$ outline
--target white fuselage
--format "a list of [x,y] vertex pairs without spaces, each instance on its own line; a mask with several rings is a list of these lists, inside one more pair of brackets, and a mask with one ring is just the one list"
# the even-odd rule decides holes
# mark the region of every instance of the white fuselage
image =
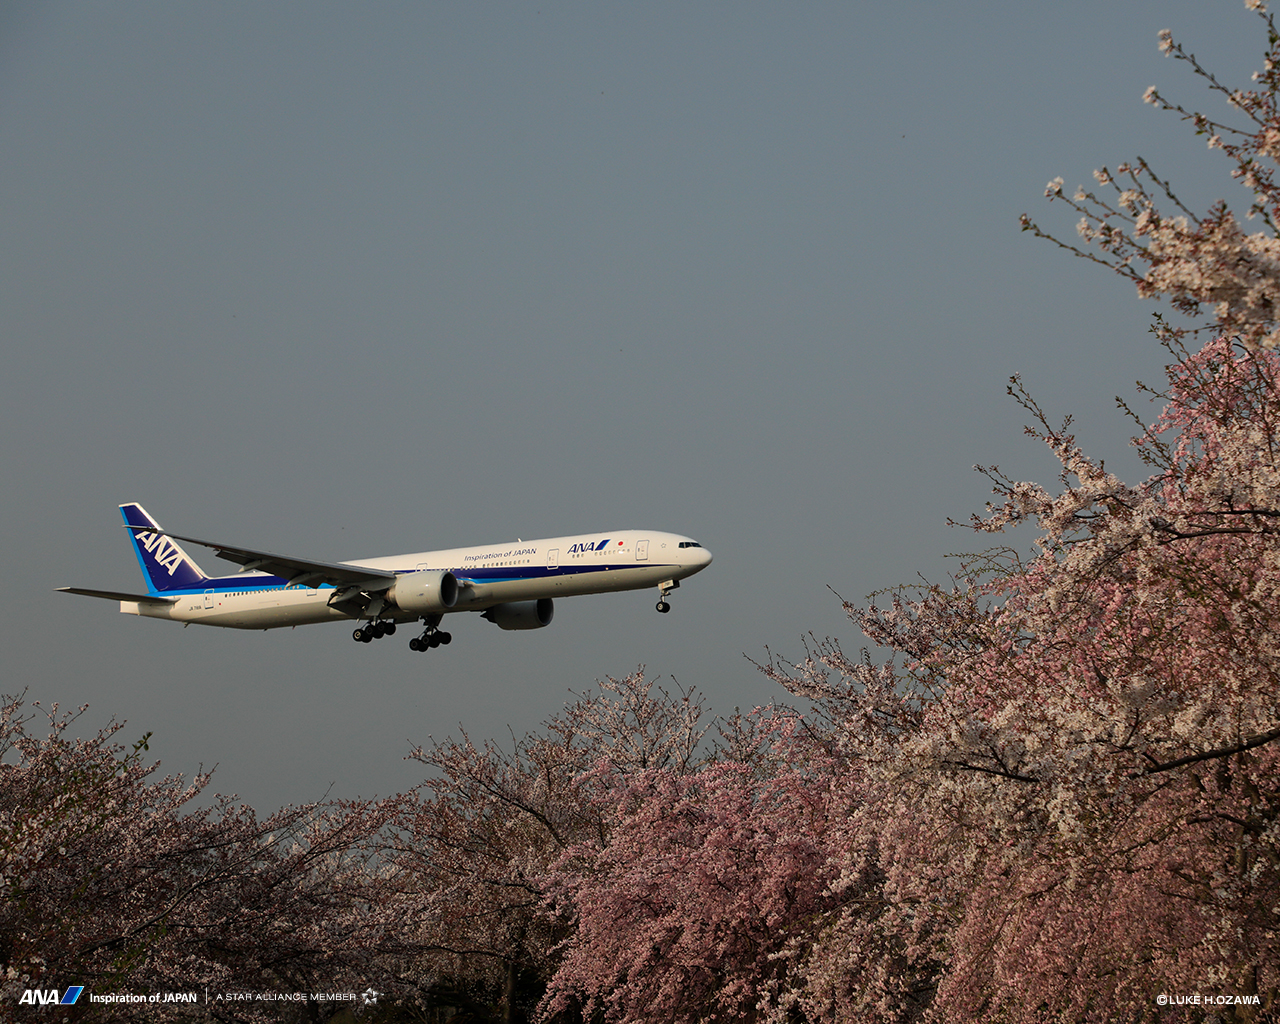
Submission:
[[[670,589],[711,562],[711,553],[686,536],[650,531],[620,531],[390,556],[345,562],[341,565],[405,574],[431,570],[451,572],[458,582],[457,601],[447,612],[482,611],[506,603],[659,587]],[[333,604],[340,589],[330,585],[289,584],[287,579],[262,572],[246,571],[206,580],[201,588],[166,592],[177,600],[167,603],[121,600],[121,612],[204,625],[249,629],[265,629],[368,617]],[[388,601],[376,616],[405,623],[420,617]]]

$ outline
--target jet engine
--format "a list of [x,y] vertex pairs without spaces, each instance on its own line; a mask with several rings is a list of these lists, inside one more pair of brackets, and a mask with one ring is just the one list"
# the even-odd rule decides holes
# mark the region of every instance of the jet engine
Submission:
[[399,576],[387,593],[388,599],[408,613],[421,616],[442,613],[454,607],[457,600],[459,587],[457,580],[452,573],[444,570],[425,570]]
[[504,630],[521,630],[545,627],[551,623],[554,611],[553,600],[548,597],[533,601],[510,602],[493,606],[482,613],[482,617],[496,624]]

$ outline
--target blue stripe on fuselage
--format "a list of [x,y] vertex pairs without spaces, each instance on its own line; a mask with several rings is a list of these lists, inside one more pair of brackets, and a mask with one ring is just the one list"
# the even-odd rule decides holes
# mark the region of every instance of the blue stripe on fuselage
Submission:
[[602,572],[652,568],[678,568],[678,566],[649,562],[629,562],[600,565],[562,565],[554,567],[532,566],[514,571],[509,567],[457,569],[451,570],[460,581],[465,580],[478,583],[503,582],[544,579],[560,576],[571,576]]
[[[524,567],[514,571],[513,567],[456,569],[451,570],[459,580],[477,583],[503,583],[552,578],[558,576],[573,576],[608,571],[654,568],[678,568],[678,566],[651,562],[629,562],[603,565],[536,566]],[[204,581],[205,585],[195,588],[165,591],[166,596],[185,596],[202,594],[211,591],[218,594],[286,590],[337,590],[332,584],[321,584],[315,587],[297,584],[290,586],[285,578],[273,576],[255,576],[250,578],[236,577],[211,578]],[[397,570],[401,575],[419,571],[415,569]]]

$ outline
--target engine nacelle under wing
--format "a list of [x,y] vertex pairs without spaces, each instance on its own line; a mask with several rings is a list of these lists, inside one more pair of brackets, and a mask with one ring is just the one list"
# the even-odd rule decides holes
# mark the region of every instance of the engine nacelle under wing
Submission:
[[548,597],[536,600],[504,603],[493,606],[482,613],[482,617],[496,624],[504,630],[520,630],[541,628],[551,624],[554,612],[553,600]]
[[459,588],[457,580],[451,572],[443,570],[427,570],[400,575],[387,593],[387,598],[404,611],[417,615],[440,614],[453,608],[457,601]]

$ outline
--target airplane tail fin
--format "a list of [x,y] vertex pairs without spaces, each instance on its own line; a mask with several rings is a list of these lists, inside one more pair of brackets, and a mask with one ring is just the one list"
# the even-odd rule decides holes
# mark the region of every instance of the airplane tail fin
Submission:
[[209,578],[175,540],[162,534],[159,524],[138,503],[127,503],[119,506],[150,592],[156,594],[175,590],[200,589]]

